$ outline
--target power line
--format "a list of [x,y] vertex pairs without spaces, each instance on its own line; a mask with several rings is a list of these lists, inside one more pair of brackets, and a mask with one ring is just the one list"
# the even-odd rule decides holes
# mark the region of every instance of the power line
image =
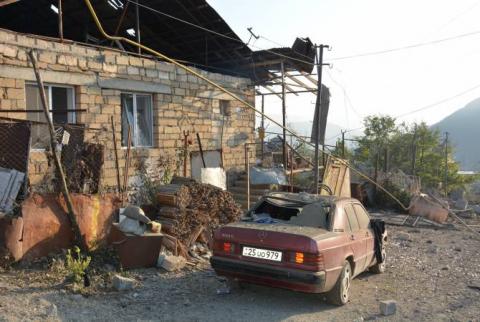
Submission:
[[417,43],[400,47],[363,53],[332,58],[328,61],[337,61],[362,57],[379,55],[384,54],[416,48],[445,42],[462,38],[464,38],[480,34],[480,30],[476,30],[478,31],[474,31],[453,36],[424,42]]
[[[439,105],[466,94],[476,89],[480,88],[480,84],[477,84],[477,85],[458,93],[454,95],[440,100],[434,103],[429,104],[408,112],[393,117],[396,119],[411,115],[416,113]],[[356,128],[347,130],[344,132],[347,133],[354,131],[365,129],[365,126],[364,126]],[[342,134],[340,133],[336,135],[326,140],[329,140],[333,139],[335,138]]]

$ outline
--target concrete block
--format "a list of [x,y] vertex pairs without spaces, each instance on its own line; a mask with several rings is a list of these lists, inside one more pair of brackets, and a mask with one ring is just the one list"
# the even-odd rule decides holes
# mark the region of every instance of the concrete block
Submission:
[[396,301],[392,300],[388,300],[384,301],[381,301],[380,304],[380,311],[382,315],[387,316],[392,315],[396,313]]
[[134,288],[135,284],[136,281],[134,279],[121,276],[117,274],[112,279],[112,283],[114,288],[118,291],[124,291],[129,290]]

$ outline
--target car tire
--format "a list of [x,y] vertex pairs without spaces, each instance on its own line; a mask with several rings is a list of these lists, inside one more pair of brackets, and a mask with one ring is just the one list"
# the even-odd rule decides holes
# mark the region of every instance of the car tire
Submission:
[[376,274],[381,274],[385,272],[386,268],[386,251],[384,247],[382,250],[383,263],[377,263],[373,266],[370,269],[370,271]]
[[349,299],[350,288],[352,279],[352,269],[350,263],[347,261],[345,261],[340,275],[333,289],[327,293],[327,301],[332,304],[341,306],[346,304]]

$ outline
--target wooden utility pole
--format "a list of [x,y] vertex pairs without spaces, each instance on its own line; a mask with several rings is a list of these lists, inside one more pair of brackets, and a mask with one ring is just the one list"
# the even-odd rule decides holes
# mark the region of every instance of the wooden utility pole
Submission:
[[345,135],[346,131],[342,130],[341,132],[342,136],[342,158],[345,159]]
[[36,58],[32,49],[29,53],[29,57],[31,61],[37,81],[44,114],[48,124],[50,139],[50,147],[57,172],[60,177],[61,189],[67,208],[67,214],[70,222],[74,237],[74,242],[84,251],[88,249],[86,242],[82,237],[78,223],[76,219],[75,212],[68,188],[64,171],[59,157],[56,151],[57,143],[53,123],[48,110],[48,105],[44,86],[42,78],[38,69]]

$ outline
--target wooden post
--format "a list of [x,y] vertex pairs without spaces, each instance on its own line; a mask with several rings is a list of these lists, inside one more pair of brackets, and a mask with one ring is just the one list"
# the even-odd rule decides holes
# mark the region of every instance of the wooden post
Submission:
[[56,147],[57,143],[55,137],[55,132],[52,120],[49,114],[47,100],[42,78],[38,69],[36,59],[33,50],[29,51],[29,55],[34,71],[36,77],[43,109],[46,120],[47,120],[50,138],[50,146],[56,168],[60,177],[62,193],[67,207],[67,213],[72,229],[74,236],[74,240],[82,250],[87,251],[87,246],[86,242],[82,237],[80,229],[76,218],[72,200],[71,199],[68,188],[64,171],[59,157],[56,151]]
[[183,133],[184,137],[184,152],[183,154],[184,158],[183,173],[184,177],[187,177],[187,167],[188,149],[188,141],[189,131],[185,131],[184,129]]
[[294,188],[293,179],[293,174],[294,170],[293,165],[294,158],[293,157],[294,153],[293,152],[293,147],[290,151],[290,183],[290,192],[293,192],[293,186]]
[[115,157],[116,172],[117,178],[117,185],[118,193],[121,193],[121,184],[120,175],[119,162],[117,145],[116,136],[116,131],[114,123],[114,118],[112,114],[111,118],[112,132]]
[[196,135],[199,147],[201,158],[203,166],[203,168],[206,168],[206,162],[205,162],[203,150],[200,137],[199,133],[197,131]]

